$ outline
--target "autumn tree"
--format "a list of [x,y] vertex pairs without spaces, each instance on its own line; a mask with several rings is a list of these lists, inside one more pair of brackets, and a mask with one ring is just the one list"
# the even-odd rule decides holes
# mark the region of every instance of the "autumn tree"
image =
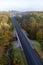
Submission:
[[37,38],[37,40],[42,41],[43,39],[43,30],[41,29],[40,28],[36,34]]

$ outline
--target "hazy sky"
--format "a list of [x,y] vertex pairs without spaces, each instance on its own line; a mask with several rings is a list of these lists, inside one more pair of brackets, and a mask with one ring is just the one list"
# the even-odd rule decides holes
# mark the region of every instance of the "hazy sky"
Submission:
[[28,11],[26,10],[32,11],[36,10],[40,11],[38,10],[43,10],[43,0],[0,0],[0,11],[7,10],[13,10],[11,9],[21,11]]

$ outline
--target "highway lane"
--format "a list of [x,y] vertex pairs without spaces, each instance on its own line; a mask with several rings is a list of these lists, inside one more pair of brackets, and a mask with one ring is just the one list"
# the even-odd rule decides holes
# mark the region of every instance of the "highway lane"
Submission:
[[34,51],[30,45],[28,40],[26,38],[22,31],[15,18],[13,17],[11,17],[11,19],[13,23],[13,24],[16,28],[18,35],[20,39],[21,43],[22,46],[27,60],[28,64],[29,65],[42,65],[42,64],[38,56]]

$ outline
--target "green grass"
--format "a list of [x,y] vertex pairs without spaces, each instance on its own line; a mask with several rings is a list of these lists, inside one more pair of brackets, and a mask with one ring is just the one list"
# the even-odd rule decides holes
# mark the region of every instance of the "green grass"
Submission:
[[14,59],[16,59],[17,58],[19,62],[20,59],[21,64],[19,65],[27,65],[27,63],[24,57],[23,56],[22,52],[21,52],[20,48],[15,48],[14,51]]
[[43,58],[43,51],[41,50],[41,46],[39,42],[35,42],[35,44],[33,44],[34,48],[40,57],[42,60]]

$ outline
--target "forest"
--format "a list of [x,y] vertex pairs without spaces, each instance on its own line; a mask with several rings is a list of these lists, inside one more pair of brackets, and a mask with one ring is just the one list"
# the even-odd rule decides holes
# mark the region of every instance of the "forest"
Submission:
[[7,57],[7,51],[6,53],[7,50],[6,49],[9,44],[9,43],[13,38],[12,34],[13,26],[8,14],[9,13],[4,12],[6,13],[0,13],[0,65],[6,65],[7,64],[7,60],[6,55]]

